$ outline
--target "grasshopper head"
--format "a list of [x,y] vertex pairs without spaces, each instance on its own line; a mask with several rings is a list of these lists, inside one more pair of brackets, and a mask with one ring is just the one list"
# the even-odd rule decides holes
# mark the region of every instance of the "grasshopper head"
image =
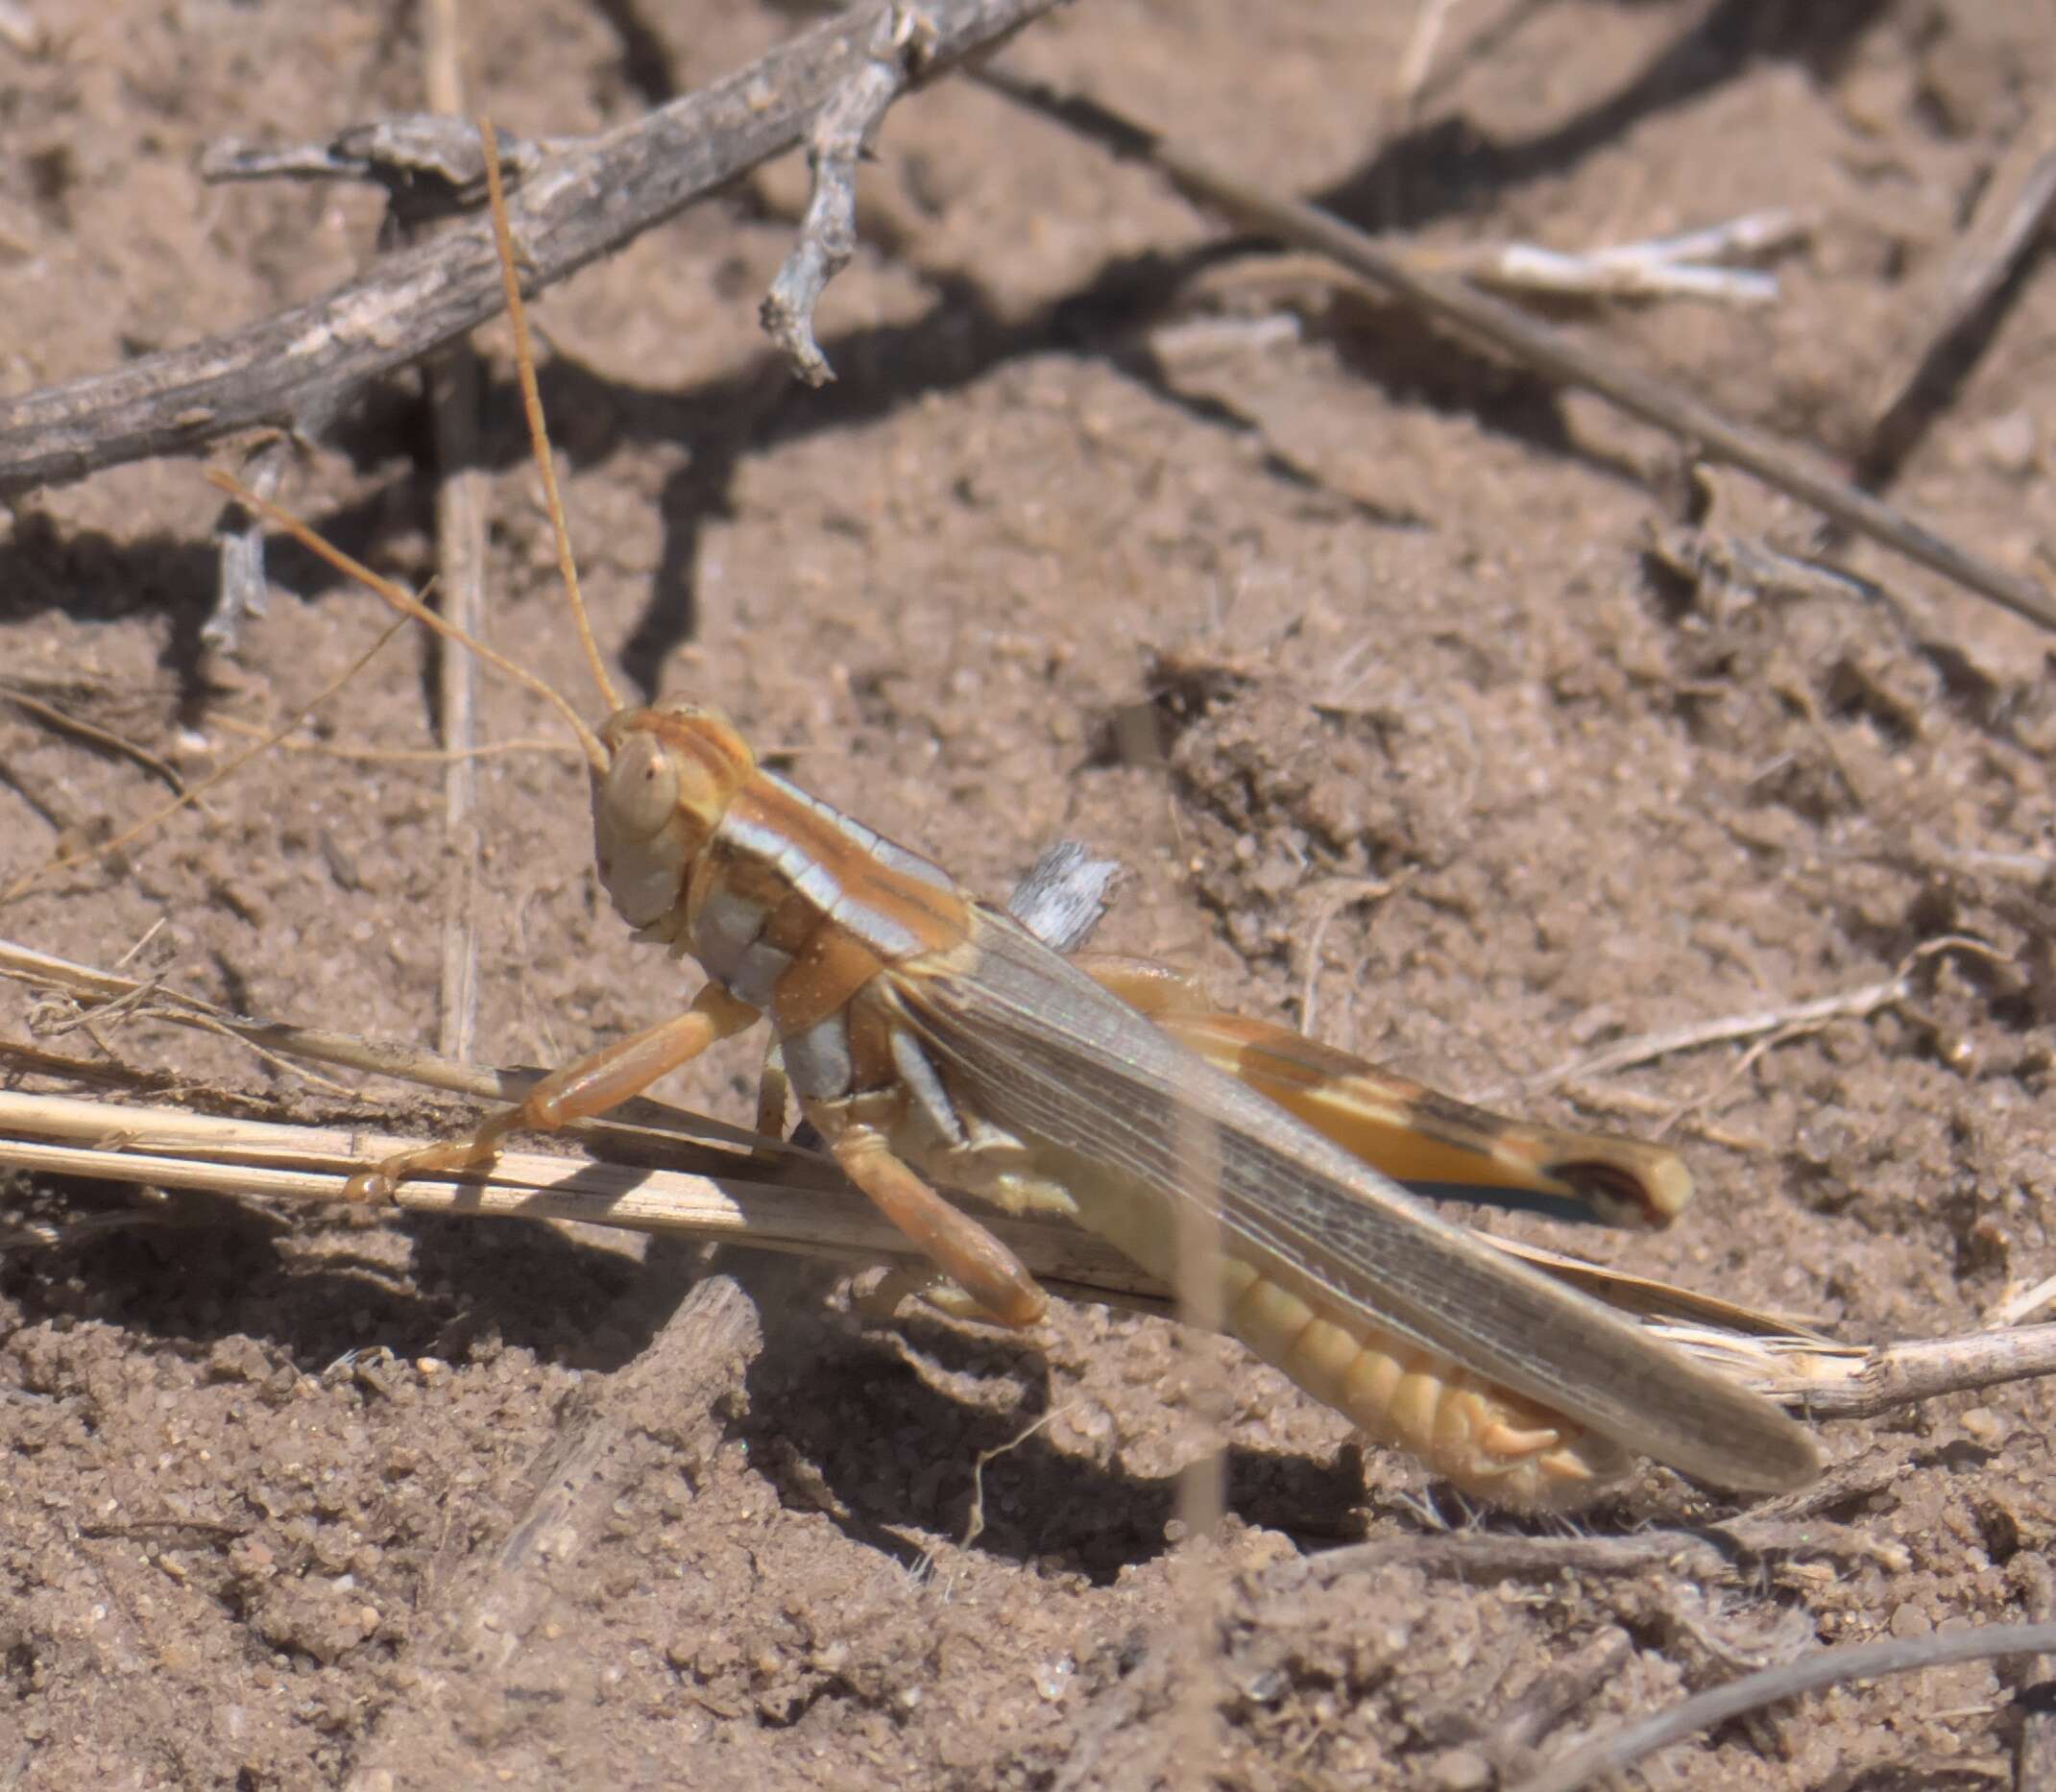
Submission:
[[719,714],[686,702],[615,712],[598,734],[608,766],[593,771],[595,853],[600,878],[617,910],[633,927],[651,928],[681,908],[689,867],[719,823],[733,796],[754,773],[756,762],[744,742]]

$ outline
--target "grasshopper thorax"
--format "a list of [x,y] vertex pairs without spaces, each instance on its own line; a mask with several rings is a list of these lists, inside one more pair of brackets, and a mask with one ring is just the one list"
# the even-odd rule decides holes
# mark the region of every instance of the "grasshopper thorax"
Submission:
[[747,746],[719,714],[687,702],[616,711],[598,734],[607,763],[593,773],[595,856],[601,881],[621,918],[639,929],[658,924],[680,907],[689,867],[719,824],[734,795],[755,773],[755,761]]

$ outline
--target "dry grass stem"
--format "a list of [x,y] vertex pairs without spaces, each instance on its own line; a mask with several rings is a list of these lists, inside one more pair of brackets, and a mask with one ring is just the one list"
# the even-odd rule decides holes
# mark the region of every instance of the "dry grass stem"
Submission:
[[1655,1716],[1628,1726],[1578,1749],[1545,1770],[1518,1782],[1514,1792],[1572,1792],[1605,1776],[1616,1775],[1676,1741],[1779,1701],[1849,1682],[1904,1673],[1963,1661],[2017,1655],[2037,1655],[2056,1649],[2056,1623],[1994,1626],[1818,1651],[1681,1701]]
[[[722,1177],[528,1151],[508,1151],[483,1180],[427,1176],[404,1183],[395,1204],[410,1213],[579,1222],[647,1233],[668,1233],[857,1262],[925,1265],[926,1259],[852,1190],[780,1183],[744,1158]],[[273,1199],[338,1201],[349,1176],[420,1141],[368,1129],[232,1119],[166,1107],[0,1090],[0,1169],[126,1181]],[[993,1226],[1039,1277],[1076,1296],[1169,1305],[1147,1279],[1108,1247],[1060,1222],[994,1222]]]
[[358,675],[404,624],[389,625],[372,645],[338,677],[327,684],[273,732],[202,781],[182,790],[177,798],[110,839],[57,857],[24,874],[0,891],[0,907],[5,907],[57,872],[111,855],[155,830],[162,822],[230,778],[290,733]]
[[175,767],[133,741],[68,713],[5,682],[0,682],[0,695],[29,715],[34,716],[57,732],[77,738],[125,758],[162,780],[177,796],[185,794],[185,782]]
[[[229,1034],[258,1051],[389,1078],[425,1087],[482,1100],[518,1100],[543,1073],[488,1069],[401,1042],[369,1040],[355,1035],[234,1015],[200,998],[167,988],[160,981],[138,982],[0,941],[0,974],[85,1005],[80,1022],[131,1015]],[[623,1104],[611,1115],[601,1130],[643,1134],[669,1141],[701,1139],[758,1152],[779,1152],[810,1162],[816,1154],[714,1119],[644,1099]]]
[[1587,1077],[1609,1075],[1668,1055],[1766,1035],[1792,1039],[1837,1020],[1865,1018],[1908,997],[1913,970],[1927,959],[1943,952],[1961,951],[1995,959],[2000,956],[1982,940],[1952,934],[1925,942],[1905,957],[1891,977],[1848,991],[1800,1003],[1743,1012],[1634,1036],[1595,1053],[1569,1060],[1529,1081],[1527,1088],[1537,1093]]
[[[478,664],[474,657],[439,642],[437,678],[444,768],[447,881],[441,928],[437,1044],[445,1054],[464,1059],[474,1054],[478,1006],[478,946],[482,837],[476,815],[476,724]],[[477,463],[482,380],[478,357],[467,340],[459,340],[429,362],[425,383],[434,438],[437,480],[435,497],[436,583],[446,619],[473,638],[487,635],[485,564],[489,484]],[[459,116],[468,110],[462,65],[463,29],[459,0],[431,0],[422,13],[423,83],[430,111]]]

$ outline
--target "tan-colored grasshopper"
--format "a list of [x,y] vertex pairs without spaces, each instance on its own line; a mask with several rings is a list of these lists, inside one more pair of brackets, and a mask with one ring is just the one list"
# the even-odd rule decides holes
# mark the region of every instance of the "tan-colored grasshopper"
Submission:
[[[506,1136],[599,1114],[763,1017],[782,1066],[766,1102],[783,1108],[784,1078],[847,1174],[982,1311],[1011,1325],[1035,1321],[1046,1296],[1005,1247],[932,1184],[972,1192],[1005,1209],[1070,1215],[1175,1287],[1181,1215],[1199,1210],[1219,1231],[1219,1310],[1227,1330],[1376,1439],[1405,1445],[1466,1489],[1512,1506],[1571,1505],[1620,1473],[1633,1451],[1731,1489],[1785,1490],[1815,1476],[1820,1459],[1808,1434],[1773,1405],[1641,1331],[1632,1320],[1438,1217],[1322,1131],[1350,1140],[1348,1125],[1301,1099],[1344,1065],[1281,1030],[1197,1010],[1154,971],[1112,962],[1093,977],[959,887],[948,873],[762,768],[727,721],[693,703],[620,706],[578,597],[501,207],[494,201],[522,388],[575,625],[609,714],[595,734],[564,699],[477,642],[465,643],[559,707],[590,762],[599,878],[637,937],[697,960],[710,979],[687,1009],[556,1073],[465,1138],[400,1154],[351,1185],[358,1199],[385,1198],[407,1176],[489,1165]],[[289,516],[215,474],[218,483],[395,605],[441,628],[412,598],[334,550]],[[1681,1191],[1638,1177],[1634,1159],[1582,1183],[1661,1208]],[[1400,1084],[1400,1113],[1451,1119],[1441,1145],[1482,1118]],[[1488,1158],[1512,1123],[1492,1122],[1463,1148]],[[1269,1080],[1274,1101],[1207,1058]]]

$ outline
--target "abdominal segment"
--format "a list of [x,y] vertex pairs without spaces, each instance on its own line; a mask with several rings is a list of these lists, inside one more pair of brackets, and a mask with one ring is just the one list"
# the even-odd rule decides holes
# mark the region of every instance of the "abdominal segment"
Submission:
[[1299,1296],[1231,1256],[1222,1262],[1225,1325],[1245,1345],[1354,1423],[1375,1441],[1408,1449],[1463,1489],[1503,1506],[1521,1509],[1576,1507],[1625,1473],[1629,1458],[1619,1446],[1529,1399],[1491,1383],[1436,1353],[1367,1326],[1345,1325],[1320,1316]]
[[[1439,1353],[1398,1338],[1359,1314],[1342,1315],[1225,1251],[1220,1258],[1222,1327],[1309,1394],[1337,1411],[1376,1442],[1405,1449],[1469,1494],[1518,1510],[1576,1508],[1626,1474],[1632,1459],[1623,1447],[1559,1414],[1455,1364]],[[1080,1196],[1076,1210],[1083,1223],[1169,1285],[1176,1277],[1175,1250],[1160,1206],[1147,1197],[1101,1182]]]

